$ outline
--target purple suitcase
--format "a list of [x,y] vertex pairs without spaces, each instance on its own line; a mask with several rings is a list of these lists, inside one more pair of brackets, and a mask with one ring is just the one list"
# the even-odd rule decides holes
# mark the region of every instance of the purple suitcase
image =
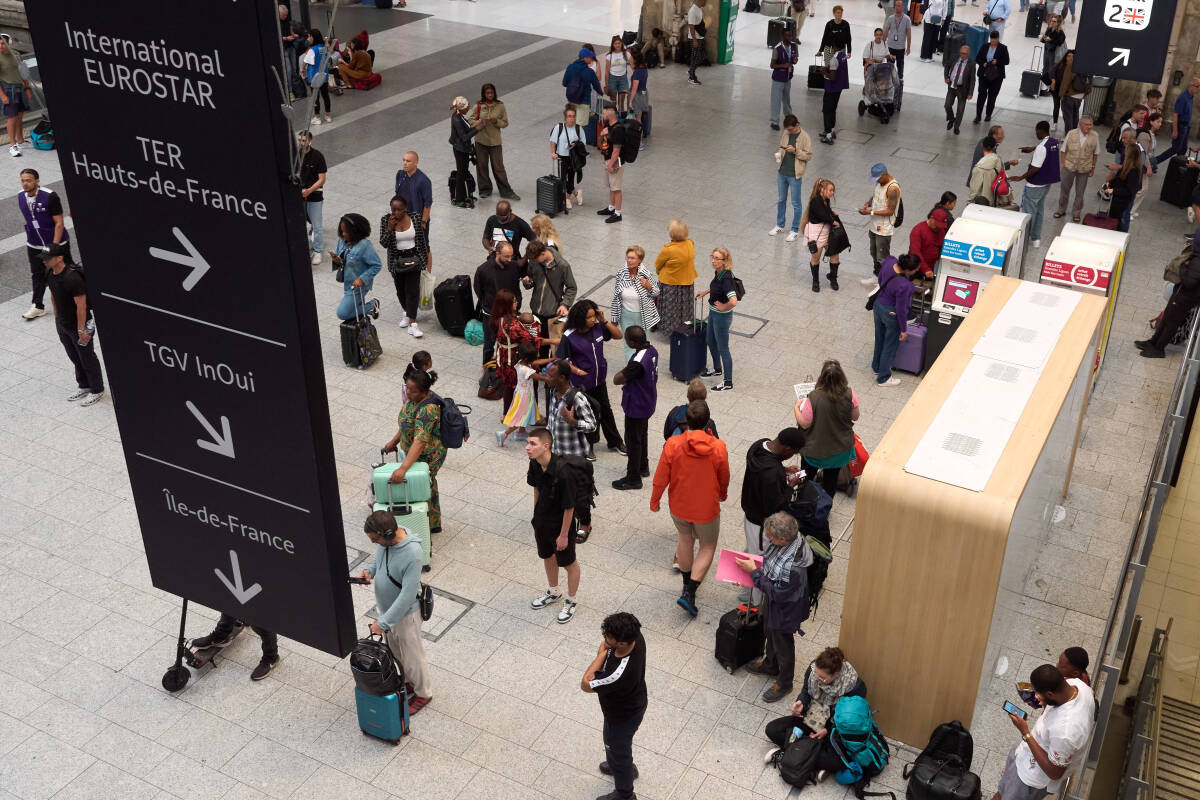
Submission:
[[907,327],[907,337],[899,343],[899,347],[892,368],[919,375],[923,371],[926,351],[926,327],[918,323],[909,323]]

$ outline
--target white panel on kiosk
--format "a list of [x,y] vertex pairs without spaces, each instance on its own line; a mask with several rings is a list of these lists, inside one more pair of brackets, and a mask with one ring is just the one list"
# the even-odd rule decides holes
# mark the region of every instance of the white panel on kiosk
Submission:
[[960,218],[952,224],[943,244],[932,301],[933,311],[964,317],[974,305],[980,291],[993,276],[1004,272],[1013,241],[1018,230],[992,223]]
[[[1017,233],[1011,249],[1005,274],[1025,279],[1025,264],[1026,252],[1025,246],[1029,239],[1031,216],[1027,213],[1016,210],[997,208],[976,203],[968,203],[962,211],[962,218],[988,222],[1016,229]],[[1030,278],[1036,278],[1036,274],[1031,274]]]
[[1104,229],[1075,223],[1066,223],[1059,235],[1060,237],[1100,243],[1115,248],[1123,253],[1127,252],[1129,240],[1129,234],[1113,230]]
[[1108,295],[1114,272],[1117,268],[1120,255],[1119,249],[1108,244],[1058,236],[1049,246],[1041,269],[1040,283],[1074,289],[1102,296]]

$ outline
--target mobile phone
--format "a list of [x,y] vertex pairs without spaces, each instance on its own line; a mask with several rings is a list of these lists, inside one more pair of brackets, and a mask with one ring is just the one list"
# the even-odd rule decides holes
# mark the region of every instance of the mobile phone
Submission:
[[1016,715],[1023,719],[1027,719],[1028,713],[1014,704],[1010,700],[1005,700],[1003,704],[1003,709],[1007,713]]
[[347,579],[350,584],[365,585],[369,585],[369,580],[355,576],[351,576]]

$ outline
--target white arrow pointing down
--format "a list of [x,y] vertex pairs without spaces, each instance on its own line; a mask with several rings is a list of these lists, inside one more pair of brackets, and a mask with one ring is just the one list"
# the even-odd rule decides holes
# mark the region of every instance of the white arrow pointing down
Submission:
[[173,227],[172,232],[181,245],[187,250],[187,254],[181,254],[154,247],[149,247],[149,254],[153,257],[192,268],[191,273],[183,280],[182,287],[186,291],[191,291],[202,277],[208,272],[211,267],[178,227]]
[[228,417],[224,416],[219,417],[222,428],[220,435],[193,403],[189,399],[185,405],[210,436],[212,441],[197,438],[196,443],[200,448],[231,458],[235,458],[235,453],[230,424]]
[[231,572],[233,576],[233,581],[226,577],[218,567],[213,571],[238,602],[243,605],[260,593],[262,589],[261,585],[257,583],[244,588],[238,555],[235,551],[230,550]]

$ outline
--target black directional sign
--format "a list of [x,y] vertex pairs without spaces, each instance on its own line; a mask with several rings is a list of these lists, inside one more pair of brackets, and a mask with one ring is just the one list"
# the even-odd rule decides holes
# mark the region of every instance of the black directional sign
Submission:
[[1176,0],[1090,0],[1081,7],[1074,68],[1075,72],[1140,82],[1159,83],[1162,79],[1171,30],[1174,23]]
[[27,8],[55,130],[59,157],[81,249],[153,584],[328,652],[343,656],[353,644],[354,630],[329,418],[301,196],[291,177],[294,150],[278,87],[280,49],[275,3],[270,0],[204,0],[183,13],[138,0],[38,0]]

